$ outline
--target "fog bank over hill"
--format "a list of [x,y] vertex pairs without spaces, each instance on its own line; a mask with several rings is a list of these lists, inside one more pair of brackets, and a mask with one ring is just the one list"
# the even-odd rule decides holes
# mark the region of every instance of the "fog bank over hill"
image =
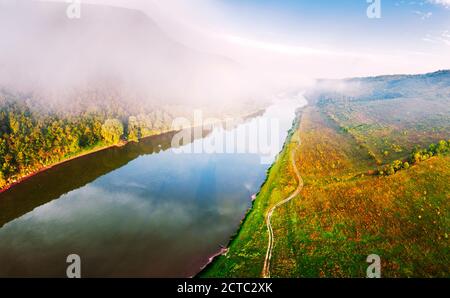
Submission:
[[0,87],[9,92],[19,92],[23,94],[33,94],[34,99],[39,98],[44,100],[44,106],[63,106],[67,108],[75,102],[84,104],[94,97],[101,101],[111,98],[133,105],[178,104],[194,106],[224,106],[244,102],[267,99],[268,95],[274,93],[273,86],[266,80],[249,71],[236,62],[226,57],[194,50],[168,37],[151,18],[142,12],[125,8],[118,8],[101,5],[82,5],[82,17],[78,19],[69,19],[66,14],[68,4],[62,3],[2,0],[0,4],[0,50]]
[[[345,79],[341,80],[334,80],[328,79],[318,80],[313,88],[309,89],[306,95],[311,102],[317,102],[321,103],[329,101],[355,101],[366,102],[374,100],[395,100],[400,98],[409,99],[415,99],[419,98],[427,102],[438,101],[446,102],[450,96],[450,70],[441,70],[435,72],[417,75],[393,75]],[[441,112],[450,112],[446,105],[445,109],[437,110]]]

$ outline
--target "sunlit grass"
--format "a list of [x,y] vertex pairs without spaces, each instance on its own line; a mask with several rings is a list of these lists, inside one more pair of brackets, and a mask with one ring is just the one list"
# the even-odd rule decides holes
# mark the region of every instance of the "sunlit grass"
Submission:
[[[302,141],[300,148],[293,143],[288,144],[270,171],[267,181],[257,198],[253,208],[233,242],[226,256],[219,257],[201,276],[260,277],[267,245],[267,233],[264,217],[270,206],[286,197],[295,187],[296,182],[287,158],[291,150],[297,150],[297,164],[306,183],[299,197],[278,209],[272,218],[275,241],[271,266],[271,277],[365,277],[367,265],[366,259],[369,254],[379,254],[382,260],[382,276],[387,277],[449,277],[450,253],[448,247],[448,232],[450,225],[449,203],[450,195],[450,156],[434,157],[388,177],[382,177],[370,174],[377,165],[376,160],[352,133],[344,130],[325,113],[311,106],[304,111],[299,129],[294,132],[295,137],[299,136]],[[408,156],[406,150],[398,156]],[[366,138],[371,139],[371,135],[367,133]]]

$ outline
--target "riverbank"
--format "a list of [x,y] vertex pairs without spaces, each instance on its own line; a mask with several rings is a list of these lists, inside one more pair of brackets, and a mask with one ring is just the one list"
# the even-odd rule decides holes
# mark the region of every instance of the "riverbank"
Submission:
[[[258,154],[250,157],[246,154],[211,154],[207,152],[182,155],[170,150],[174,132],[136,143],[131,143],[121,148],[115,148],[68,163],[43,173],[0,196],[0,219],[2,247],[0,258],[3,264],[0,273],[6,276],[45,276],[59,276],[55,268],[63,264],[58,261],[60,253],[69,250],[73,251],[73,243],[83,250],[82,254],[94,265],[88,268],[84,275],[93,277],[136,276],[193,276],[208,260],[236,231],[244,215],[250,207],[250,196],[258,191],[260,186],[266,178],[267,164],[262,164]],[[261,117],[249,119],[225,132],[220,129],[213,133],[207,131],[195,140],[196,144],[209,142],[219,135],[235,134],[257,123],[265,123],[271,119],[280,119],[281,142],[271,142],[273,154],[279,153],[292,125],[298,105],[296,99],[290,99],[285,102],[274,102]],[[33,260],[20,263],[15,261],[15,255],[29,255]],[[35,257],[35,251],[45,251],[44,257]],[[114,262],[118,257],[123,260],[117,267]],[[136,242],[132,248],[125,243]],[[41,230],[45,230],[45,235],[38,236]],[[97,252],[106,250],[100,257]],[[92,221],[102,224],[93,226]],[[23,243],[28,244],[21,250]],[[157,239],[166,239],[162,243]],[[106,263],[113,264],[105,268]]]
[[[58,166],[71,161],[102,151],[117,147],[121,147],[125,146],[130,143],[137,142],[135,141],[121,140],[118,144],[106,145],[100,143],[86,150],[81,151],[73,154],[61,160],[56,162],[39,168],[24,175],[16,177],[7,182],[0,190],[0,194],[5,192],[17,185],[41,173]],[[247,120],[258,116],[264,113],[265,109],[259,109],[254,112],[249,113],[241,116],[243,120]],[[141,138],[138,142],[142,141],[146,139],[162,135],[164,134],[177,132],[173,130],[164,130]],[[185,128],[188,129],[193,129],[196,127]]]
[[317,106],[310,106],[303,111],[300,127],[293,133],[301,139],[301,145],[289,143],[274,165],[250,212],[230,244],[227,253],[218,257],[203,271],[199,273],[199,277],[251,278],[261,277],[268,240],[265,218],[271,207],[281,201],[295,189],[295,174],[289,160],[289,152],[296,148],[298,152],[295,162],[304,180],[304,186],[300,194],[301,198],[280,207],[271,222],[276,239],[274,244],[270,272],[270,277],[366,277],[367,256],[375,253],[383,259],[382,277],[449,277],[448,268],[444,265],[449,262],[447,245],[448,237],[449,199],[450,190],[448,184],[450,172],[450,157],[442,155],[414,165],[391,176],[385,177],[366,174],[377,165],[364,147],[359,146],[355,139]]
[[41,168],[37,170],[25,175],[18,178],[8,183],[2,188],[0,190],[0,194],[25,181],[41,173],[58,166],[71,161],[105,150],[116,147],[121,147],[127,144],[127,141],[121,141],[120,143],[112,145],[102,145],[94,146],[94,148],[88,149],[69,157],[57,162]]
[[[240,254],[239,250],[242,249],[238,247],[247,240],[253,229],[256,225],[265,226],[265,211],[268,207],[268,195],[270,195],[272,189],[277,183],[277,179],[284,168],[285,164],[289,160],[291,141],[300,124],[303,111],[307,106],[298,109],[296,117],[280,152],[273,164],[267,170],[266,178],[262,184],[259,191],[256,195],[256,199],[252,199],[252,204],[244,216],[235,234],[230,238],[229,242],[225,248],[221,248],[219,252],[210,257],[208,262],[196,276],[199,277],[219,277],[230,276],[228,266],[232,267],[234,262],[230,260],[230,254]],[[232,275],[236,277],[259,277],[263,268],[264,256],[261,256],[260,266],[255,263],[252,269],[252,274],[242,276]],[[267,238],[267,234],[262,233],[258,234],[259,238],[263,244],[259,246],[267,249]]]

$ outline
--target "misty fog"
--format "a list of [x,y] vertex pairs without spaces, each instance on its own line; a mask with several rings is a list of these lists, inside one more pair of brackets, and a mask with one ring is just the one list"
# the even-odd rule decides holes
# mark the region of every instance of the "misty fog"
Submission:
[[[305,28],[298,28],[297,40],[305,40],[303,44],[281,44],[274,40],[258,40],[256,35],[247,35],[246,26],[228,19],[219,1],[195,1],[175,0],[157,1],[129,0],[82,0],[81,19],[69,19],[66,13],[69,4],[64,1],[0,0],[0,89],[9,92],[19,92],[43,104],[44,108],[59,107],[76,109],[81,105],[101,106],[107,102],[118,101],[127,104],[128,108],[151,107],[155,105],[178,105],[213,109],[219,111],[239,109],[242,104],[252,106],[265,105],[274,95],[287,91],[297,91],[314,83],[314,78],[341,78],[366,75],[435,71],[447,62],[449,57],[416,52],[401,53],[364,51],[356,48],[347,50],[340,46],[345,41],[338,39],[336,44],[326,48],[308,46]],[[254,28],[260,25],[278,26],[276,24],[260,24],[255,20]]]
[[237,103],[267,100],[274,92],[269,82],[230,58],[192,49],[170,38],[152,19],[142,12],[136,10],[98,5],[82,4],[82,17],[78,19],[69,19],[66,14],[68,4],[64,3],[3,0],[0,3],[0,88],[8,91],[29,94],[43,101],[46,107],[66,106],[75,102],[94,100],[92,94],[104,101],[110,97],[134,105],[179,104],[189,106],[208,106],[221,107]]

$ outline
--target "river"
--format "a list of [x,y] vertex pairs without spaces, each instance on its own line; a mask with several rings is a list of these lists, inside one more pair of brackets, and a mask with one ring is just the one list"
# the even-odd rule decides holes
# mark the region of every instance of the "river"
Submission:
[[[188,153],[175,151],[170,146],[174,133],[147,138],[138,143],[130,143],[123,147],[108,149],[64,163],[30,178],[0,195],[0,277],[66,277],[66,257],[71,254],[80,255],[82,277],[187,277],[195,275],[221,247],[226,245],[238,228],[243,217],[251,205],[252,195],[258,192],[275,154],[256,152],[213,153],[197,152]],[[278,140],[270,143],[270,153],[279,152],[295,117],[295,110],[307,103],[300,95],[289,99],[278,100],[261,115],[226,131],[218,128],[184,146],[195,147],[254,127],[263,121],[277,121],[279,131],[275,135]],[[250,144],[254,136],[249,135]]]

